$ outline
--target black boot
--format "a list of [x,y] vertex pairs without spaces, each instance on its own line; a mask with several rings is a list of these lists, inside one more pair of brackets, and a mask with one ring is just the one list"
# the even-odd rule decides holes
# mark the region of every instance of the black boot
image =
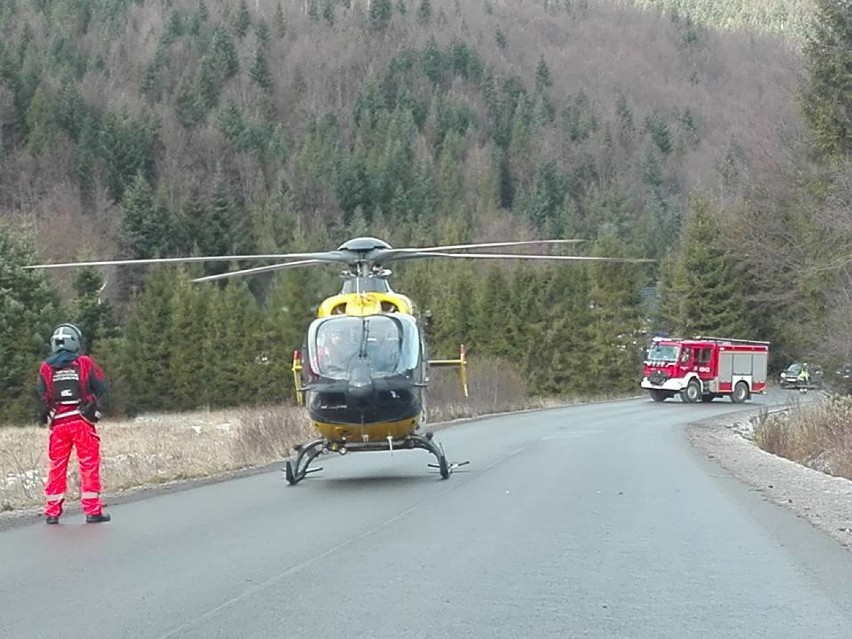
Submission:
[[46,524],[50,524],[50,525],[59,523],[59,517],[57,516],[47,516],[45,522]]
[[111,519],[111,515],[104,513],[93,515],[86,515],[86,523],[96,523],[109,522]]

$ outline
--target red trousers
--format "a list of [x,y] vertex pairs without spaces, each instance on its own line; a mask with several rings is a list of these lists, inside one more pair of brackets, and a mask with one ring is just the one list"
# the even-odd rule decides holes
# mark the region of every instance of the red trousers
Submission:
[[72,448],[76,447],[81,479],[81,503],[84,514],[94,515],[102,513],[100,469],[100,441],[94,425],[77,416],[59,419],[51,428],[48,453],[50,462],[47,483],[45,488],[46,504],[44,515],[49,516],[61,516],[67,484],[67,469]]

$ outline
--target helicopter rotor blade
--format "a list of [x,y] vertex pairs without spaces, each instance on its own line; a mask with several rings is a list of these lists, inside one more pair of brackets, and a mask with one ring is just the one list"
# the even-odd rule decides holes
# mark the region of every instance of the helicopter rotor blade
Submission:
[[434,257],[464,259],[518,259],[541,260],[574,261],[604,262],[627,263],[652,263],[658,260],[646,258],[627,258],[596,256],[525,255],[521,254],[459,253],[431,252],[410,254],[404,259],[430,258]]
[[238,270],[225,273],[201,277],[190,280],[193,282],[206,282],[219,280],[233,277],[249,275],[255,275],[266,272],[270,272],[283,269],[300,267],[310,265],[327,263],[327,261],[315,259],[311,259],[264,266]]
[[377,263],[408,258],[411,254],[440,252],[484,248],[496,248],[535,245],[560,245],[581,243],[587,241],[583,239],[550,239],[544,240],[504,241],[496,242],[461,244],[439,246],[419,248],[396,248],[376,250],[371,256]]
[[23,266],[27,269],[52,269],[78,267],[165,264],[196,263],[223,261],[270,260],[284,260],[296,258],[314,260],[318,262],[335,262],[348,263],[352,261],[352,257],[345,253],[338,251],[280,254],[234,255],[202,256],[184,257],[156,258],[127,259],[57,263],[49,263]]

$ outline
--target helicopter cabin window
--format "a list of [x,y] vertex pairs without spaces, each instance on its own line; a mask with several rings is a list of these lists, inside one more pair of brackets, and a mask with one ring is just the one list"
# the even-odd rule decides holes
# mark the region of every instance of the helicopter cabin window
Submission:
[[363,317],[342,316],[317,320],[310,326],[308,343],[311,368],[321,376],[332,379],[347,379],[353,369],[367,363],[375,376],[379,377],[403,373],[420,365],[420,341],[413,318],[405,316],[391,317],[380,315]]

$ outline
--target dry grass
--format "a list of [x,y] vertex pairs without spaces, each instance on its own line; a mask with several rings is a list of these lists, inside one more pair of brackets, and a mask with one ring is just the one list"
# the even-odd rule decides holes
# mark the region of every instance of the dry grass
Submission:
[[804,404],[794,410],[760,416],[755,427],[754,438],[757,444],[766,451],[792,460],[827,474],[852,479],[852,397],[821,398],[812,403]]
[[[204,477],[254,466],[261,466],[286,457],[290,448],[308,435],[308,424],[303,411],[290,405],[263,408],[141,416],[132,420],[100,423],[98,428],[102,441],[102,473],[107,491],[111,492],[177,480]],[[47,464],[46,454],[48,433],[45,428],[0,428],[0,510],[10,510],[41,504]],[[75,461],[73,457],[69,472],[69,501],[77,499],[80,493]]]
[[[132,420],[102,422],[98,427],[102,442],[102,471],[105,492],[115,492],[137,487],[187,479],[206,477],[240,469],[266,465],[286,458],[295,443],[309,439],[312,433],[304,408],[282,405],[257,408],[139,416]],[[470,399],[463,398],[457,369],[434,370],[429,392],[428,421],[434,423],[465,417],[549,406],[555,403],[530,398],[522,379],[497,360],[474,362],[469,371]],[[42,428],[26,427],[0,428],[0,510],[14,510],[41,505],[47,465],[46,455],[48,431]],[[74,501],[80,497],[76,461],[72,456],[69,472],[68,501]]]
[[527,386],[520,375],[498,359],[494,358],[484,358],[471,363],[468,368],[468,399],[463,395],[459,372],[457,368],[432,369],[427,405],[429,422],[434,423],[449,421],[455,419],[513,411],[532,408],[542,408],[555,405],[554,401],[530,397]]

